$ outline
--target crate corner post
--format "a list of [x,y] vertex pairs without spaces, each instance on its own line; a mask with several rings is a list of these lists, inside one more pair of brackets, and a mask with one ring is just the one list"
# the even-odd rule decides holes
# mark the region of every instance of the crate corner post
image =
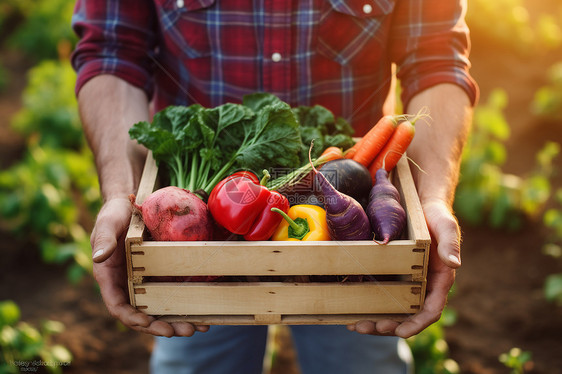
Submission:
[[[143,282],[142,276],[135,275],[134,268],[133,253],[139,251],[135,250],[143,243],[146,229],[139,211],[133,211],[125,240],[125,244],[127,272],[127,279],[130,303],[134,307],[136,307],[135,292],[135,285]],[[156,184],[158,172],[158,168],[150,150],[148,152],[136,197],[136,203],[141,204],[154,190]]]

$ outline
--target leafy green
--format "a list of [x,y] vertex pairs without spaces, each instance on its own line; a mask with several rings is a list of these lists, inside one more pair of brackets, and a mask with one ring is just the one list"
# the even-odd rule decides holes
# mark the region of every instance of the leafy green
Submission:
[[354,143],[352,136],[354,131],[349,123],[341,117],[335,118],[332,112],[326,108],[319,105],[310,107],[304,106],[300,106],[293,109],[301,127],[302,147],[301,145],[300,160],[302,165],[308,161],[308,153],[311,141],[314,140],[315,146],[311,153],[312,158],[318,158],[325,148],[335,146],[344,149],[351,147]]
[[151,150],[156,161],[167,168],[170,176],[170,184],[193,191],[202,190],[208,194],[215,184],[235,169],[259,170],[278,167],[291,168],[299,166],[299,152],[302,146],[298,123],[289,105],[270,94],[259,93],[245,96],[242,104],[227,103],[213,108],[205,108],[197,104],[189,106],[170,106],[156,114],[151,124],[147,122],[140,122],[132,126],[129,132],[131,137]]

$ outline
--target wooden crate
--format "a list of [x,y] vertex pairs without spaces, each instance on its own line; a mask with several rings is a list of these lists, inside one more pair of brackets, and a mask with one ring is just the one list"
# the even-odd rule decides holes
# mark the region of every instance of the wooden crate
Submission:
[[[138,309],[167,321],[186,321],[196,324],[348,324],[363,319],[377,320],[388,318],[399,321],[418,311],[424,302],[430,238],[407,161],[404,157],[396,167],[393,180],[400,192],[408,218],[405,238],[382,245],[369,241],[285,242],[262,241],[258,242],[232,241],[184,242],[164,242],[150,241],[141,218],[137,213],[133,214],[126,240],[128,282],[131,304]],[[358,275],[369,275],[367,282],[308,282],[149,282],[151,276],[187,276],[212,275],[257,277],[313,275]],[[155,189],[158,170],[153,159],[149,153],[136,200],[140,203]]]

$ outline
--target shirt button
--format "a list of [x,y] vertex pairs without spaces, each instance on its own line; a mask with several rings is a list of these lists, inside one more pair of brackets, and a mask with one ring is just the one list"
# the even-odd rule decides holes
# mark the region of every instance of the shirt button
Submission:
[[364,4],[363,8],[363,12],[366,14],[370,14],[373,10],[372,6],[369,4]]
[[179,8],[183,8],[184,6],[184,0],[177,0],[176,3],[177,7]]
[[271,58],[273,62],[277,62],[281,61],[282,57],[280,53],[276,52],[272,54]]

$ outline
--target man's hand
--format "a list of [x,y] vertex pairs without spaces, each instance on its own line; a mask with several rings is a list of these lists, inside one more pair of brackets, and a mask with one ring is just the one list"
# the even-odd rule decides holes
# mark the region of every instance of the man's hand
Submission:
[[208,326],[194,326],[188,323],[165,323],[143,313],[134,308],[129,304],[124,241],[131,215],[131,202],[125,198],[115,198],[105,203],[98,216],[91,238],[94,260],[93,270],[94,276],[100,287],[102,297],[110,314],[127,326],[135,330],[154,335],[167,336],[191,336],[197,331],[203,332],[208,330]]
[[108,75],[99,75],[88,81],[81,89],[78,96],[79,109],[86,138],[94,155],[102,193],[105,202],[97,218],[91,237],[94,264],[93,271],[95,278],[99,285],[103,299],[110,314],[132,329],[156,335],[169,336],[191,336],[196,331],[208,331],[208,326],[195,327],[187,323],[165,323],[138,311],[129,304],[126,266],[125,245],[124,241],[131,217],[131,204],[127,196],[135,192],[139,183],[146,154],[146,150],[131,140],[128,134],[129,129],[134,123],[149,120],[147,97],[143,91],[114,76]]
[[401,323],[392,320],[368,321],[362,321],[347,327],[351,330],[364,334],[381,335],[394,335],[407,338],[418,333],[439,319],[444,308],[448,293],[453,284],[455,276],[455,269],[460,266],[460,231],[456,220],[444,202],[434,201],[424,205],[423,208],[432,239],[432,243],[430,251],[425,302],[421,311]]
[[389,320],[374,321],[362,321],[347,327],[351,330],[366,334],[395,335],[406,338],[418,333],[439,319],[446,303],[448,293],[454,282],[455,270],[461,265],[460,256],[460,231],[457,221],[452,213],[454,194],[458,179],[462,150],[469,132],[472,115],[472,108],[467,95],[460,87],[450,84],[440,84],[421,92],[412,99],[408,106],[408,113],[417,113],[424,108],[429,110],[431,119],[426,123],[420,119],[416,124],[416,135],[407,152],[409,157],[413,159],[424,172],[420,172],[415,166],[411,168],[432,241],[429,256],[426,296],[422,310],[402,323]]

